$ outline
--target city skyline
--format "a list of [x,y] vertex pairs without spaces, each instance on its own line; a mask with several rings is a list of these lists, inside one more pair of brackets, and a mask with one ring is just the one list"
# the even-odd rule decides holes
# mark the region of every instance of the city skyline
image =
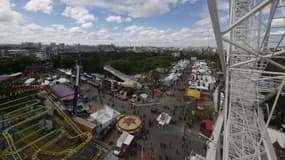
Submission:
[[[215,46],[211,23],[207,7],[206,0],[149,0],[145,1],[119,0],[112,0],[108,1],[98,0],[25,0],[21,1],[17,0],[0,0],[0,44],[28,42],[41,42],[46,44],[52,42],[70,44],[74,44],[79,43],[85,45],[110,44],[114,44],[118,46],[155,46],[162,47]],[[224,0],[219,0],[218,6],[221,17],[220,21],[224,24],[228,21],[228,2]]]

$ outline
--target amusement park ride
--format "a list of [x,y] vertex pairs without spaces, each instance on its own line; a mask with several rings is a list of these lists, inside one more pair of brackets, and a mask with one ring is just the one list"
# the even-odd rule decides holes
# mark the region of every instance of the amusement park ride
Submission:
[[87,153],[86,151],[90,146],[92,138],[92,134],[88,132],[82,132],[78,127],[64,112],[58,104],[56,104],[45,92],[39,92],[39,89],[30,89],[6,99],[1,99],[0,104],[0,114],[1,112],[0,127],[1,134],[0,139],[0,159],[11,159],[15,160],[30,159],[36,160],[43,159],[67,159],[79,156],[84,159],[90,159],[97,160],[102,154],[101,148],[97,145],[93,151]]
[[[11,93],[0,99],[0,159],[11,159],[15,160],[30,159],[36,160],[43,159],[79,159],[77,158],[88,160],[90,159],[97,160],[102,156],[102,148],[94,142],[92,140],[92,134],[88,132],[83,132],[62,109],[46,92],[45,87],[33,86],[21,87],[21,89]],[[80,68],[80,62],[77,63],[77,74],[76,79],[73,111],[74,115],[81,113],[84,107],[78,108],[82,105],[79,99],[78,101]]]
[[[277,58],[284,58],[285,48],[284,49],[285,24],[285,4],[280,0],[229,0],[229,27],[222,31],[219,19],[217,4],[216,0],[208,0],[208,4],[217,46],[225,78],[225,102],[216,121],[216,124],[210,141],[208,147],[206,158],[208,160],[266,160],[276,160],[277,158],[268,134],[267,128],[275,109],[281,92],[285,83],[285,66],[275,61]],[[274,102],[265,122],[261,107],[269,98],[273,98]],[[269,69],[268,65],[276,67],[273,71]],[[281,71],[283,72],[276,72],[276,68]]]

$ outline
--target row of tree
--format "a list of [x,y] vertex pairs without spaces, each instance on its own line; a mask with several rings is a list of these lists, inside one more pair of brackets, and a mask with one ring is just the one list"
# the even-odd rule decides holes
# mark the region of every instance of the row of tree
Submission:
[[[125,52],[80,52],[82,65],[85,72],[94,72],[103,73],[103,69],[104,65],[110,65],[119,70],[127,74],[133,75],[139,73],[147,72],[157,67],[161,67],[165,68],[170,66],[172,62],[181,58],[186,58],[190,59],[193,55],[199,59],[205,59],[216,63],[214,67],[220,68],[219,58],[217,54],[203,54],[194,51],[190,53],[182,53],[180,58],[175,58],[169,53],[157,53],[145,52],[143,53]],[[20,56],[13,58],[0,58],[0,74],[8,74],[18,72],[23,72],[26,66],[31,65],[40,64],[44,64],[32,56]],[[49,64],[54,68],[73,68],[78,60],[78,52],[66,52],[56,55],[52,55],[51,59]]]
[[[81,62],[83,66],[83,70],[87,72],[95,72],[102,73],[104,65],[110,65],[119,70],[125,73],[130,75],[139,73],[146,72],[157,67],[169,67],[171,63],[176,59],[170,54],[148,53],[141,53],[123,52],[119,53],[113,52],[115,53],[105,52],[80,52],[81,58]],[[53,57],[52,61],[55,68],[73,68],[78,59],[78,53],[72,52],[62,53],[58,55]]]
[[18,56],[20,57],[10,58],[1,58],[0,61],[0,75],[4,74],[8,74],[17,72],[21,72],[24,71],[25,67],[29,65],[32,65],[38,63],[37,59],[35,57],[31,56]]

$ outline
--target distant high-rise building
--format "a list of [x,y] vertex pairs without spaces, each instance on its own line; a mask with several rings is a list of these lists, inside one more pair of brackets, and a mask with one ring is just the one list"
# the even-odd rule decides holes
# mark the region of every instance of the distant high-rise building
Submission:
[[42,43],[40,42],[37,44],[37,48],[40,49],[42,48]]
[[22,42],[21,45],[22,48],[31,49],[32,48],[36,48],[35,44],[32,42]]
[[55,42],[51,42],[50,45],[53,49],[54,48],[56,47],[56,43]]
[[63,43],[59,43],[58,47],[59,47],[60,50],[64,50],[65,48],[65,44]]

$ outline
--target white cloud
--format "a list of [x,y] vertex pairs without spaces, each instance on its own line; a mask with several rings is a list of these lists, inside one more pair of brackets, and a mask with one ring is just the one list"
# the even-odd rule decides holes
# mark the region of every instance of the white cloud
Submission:
[[176,1],[162,0],[154,0],[152,1],[148,1],[148,3],[144,3],[144,4],[138,7],[131,8],[129,11],[129,15],[134,18],[147,17],[151,16],[155,16],[159,15],[164,14],[170,11],[169,5],[173,3],[176,3]]
[[82,24],[88,22],[95,21],[96,19],[96,17],[92,14],[90,14],[88,10],[84,8],[80,7],[68,7],[70,6],[66,7],[62,14],[64,16],[69,17],[76,20],[76,22]]
[[199,0],[181,0],[180,3],[185,4],[185,3],[189,3],[193,4],[197,2]]
[[[112,40],[112,36],[106,29],[102,29],[92,32],[88,32],[77,26],[77,27],[66,28],[64,25],[57,24],[46,26],[42,26],[37,24],[33,24],[24,25],[0,26],[0,37],[4,36],[7,38],[0,38],[0,43],[19,43],[27,41],[33,42],[37,42],[48,43],[53,42],[71,44],[79,43],[92,45],[97,44],[103,44],[101,43],[108,44]],[[90,36],[92,34],[97,36]]]
[[221,10],[229,10],[229,2],[227,1],[228,2],[222,1],[220,1],[216,4],[218,5],[218,9]]
[[9,0],[0,0],[0,22],[3,23],[18,23],[22,22],[24,18],[23,17],[21,14],[11,9],[16,5],[12,3],[11,4]]
[[79,27],[73,27],[69,29],[70,32],[74,34],[83,33],[87,33]]
[[127,22],[131,22],[132,20],[132,18],[130,17],[128,17],[124,20]]
[[285,32],[285,31],[281,30],[277,30],[279,31],[271,31],[270,34],[273,35],[278,36],[282,36]]
[[269,5],[265,7],[262,9],[263,14],[269,14],[270,12],[271,6]]
[[285,27],[285,20],[281,18],[279,19],[273,19],[272,22],[271,26],[274,27],[282,27],[280,26]]
[[[63,2],[68,5],[77,6],[88,6],[93,5],[93,6],[106,9],[116,13],[127,13],[130,17],[135,18],[153,16],[160,15],[166,13],[170,11],[170,7],[171,5],[175,5],[181,2],[187,2],[184,0],[107,0],[109,1],[103,0],[60,0]],[[192,2],[196,1],[194,0],[187,0],[187,1]]]
[[210,17],[205,17],[207,18],[204,18],[194,23],[197,25],[200,26],[208,26],[211,24],[211,20]]
[[112,40],[112,39],[111,35],[107,29],[103,28],[101,28],[97,33],[97,35],[103,39],[105,39]]
[[76,26],[68,28],[63,25],[57,24],[46,26],[42,26],[37,24],[19,25],[15,25],[9,26],[0,26],[0,37],[5,36],[5,39],[0,39],[0,43],[20,43],[24,41],[39,42],[48,43],[53,42],[70,44],[74,44],[76,43],[92,45],[101,44],[108,44],[112,43],[118,45],[134,45],[157,46],[200,46],[215,45],[214,40],[212,29],[202,27],[196,28],[182,28],[178,30],[169,30],[161,29],[153,27],[148,27],[136,25],[132,25],[125,27],[122,32],[115,32],[119,30],[113,30],[113,33],[111,33],[105,28],[103,28],[89,32],[85,30],[80,26]]
[[81,28],[88,29],[93,27],[93,23],[92,22],[89,22],[81,24]]
[[214,37],[212,29],[208,28],[201,27],[192,29],[190,28],[182,28],[179,30],[164,30],[152,27],[147,27],[135,25],[131,25],[131,26],[126,27],[123,34],[117,35],[117,37],[121,39],[120,40],[121,43],[125,43],[125,45],[148,45],[155,46],[153,45],[160,46],[200,46],[215,45]]
[[126,31],[130,33],[138,32],[139,31],[144,29],[144,27],[138,26],[136,25],[132,25],[127,27],[126,26],[125,31]]
[[220,23],[224,23],[228,21],[229,19],[229,15],[226,15],[220,18]]
[[122,21],[122,17],[120,16],[108,16],[106,19],[107,22],[112,22],[121,23]]
[[27,3],[26,4],[24,8],[27,10],[35,12],[40,11],[44,12],[42,13],[50,14],[52,12],[53,8],[53,4],[52,0],[31,0]]
[[[210,17],[205,17],[207,18],[202,18],[202,19],[196,22],[195,21],[195,25],[207,27],[210,27],[211,25],[211,21]],[[229,19],[229,15],[224,15],[226,16],[220,17],[219,21],[220,19],[220,23],[224,23],[228,21]]]
[[[19,13],[13,10],[13,5],[7,0],[0,0],[0,26],[0,37],[6,37],[4,38],[0,38],[0,43],[20,43],[25,41],[49,43],[52,42],[72,44],[77,43],[93,45],[100,44],[108,44],[112,43],[118,45],[138,45],[161,46],[196,46],[215,45],[212,30],[210,27],[204,26],[199,26],[196,28],[166,29],[136,25],[132,25],[116,30],[115,26],[111,33],[105,28],[91,30],[86,30],[94,24],[92,22],[96,20],[96,17],[89,12],[84,6],[76,7],[66,7],[64,12],[62,14],[75,20],[78,23],[72,27],[67,27],[61,24],[56,24],[44,26],[33,23],[30,24],[23,21],[23,16]],[[126,22],[128,18],[131,20],[131,17],[120,17],[122,22]],[[172,4],[177,3],[177,0],[164,0]],[[125,3],[134,3],[134,1],[125,0]],[[144,1],[140,3],[145,3]]]
[[54,24],[49,27],[54,28],[54,31],[59,33],[62,32],[66,32],[67,30],[64,25],[60,24]]
[[40,25],[34,24],[33,23],[28,25],[27,25],[23,27],[23,31],[26,32],[33,32],[31,33],[41,32],[42,31],[42,27]]
[[94,39],[107,42],[107,43],[111,43],[109,42],[114,39],[112,37],[111,35],[107,29],[103,28],[102,28],[97,32],[92,32],[88,33],[87,37],[89,38],[87,39],[92,39],[90,40]]

